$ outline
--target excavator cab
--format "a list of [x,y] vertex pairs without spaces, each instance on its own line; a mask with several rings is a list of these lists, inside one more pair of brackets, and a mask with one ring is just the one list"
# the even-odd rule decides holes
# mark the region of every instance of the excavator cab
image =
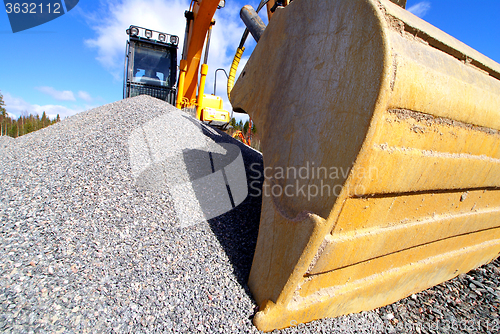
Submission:
[[126,56],[124,74],[124,98],[137,96],[143,94],[149,95],[175,105],[176,99],[177,55],[179,37],[177,36],[135,26],[131,26],[126,30],[129,37],[126,48]]

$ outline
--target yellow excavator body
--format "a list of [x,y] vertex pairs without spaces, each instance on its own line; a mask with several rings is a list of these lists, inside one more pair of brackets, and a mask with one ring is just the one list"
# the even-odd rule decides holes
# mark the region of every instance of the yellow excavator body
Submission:
[[[225,129],[228,125],[232,114],[222,108],[222,98],[204,94],[206,78],[208,71],[208,65],[207,65],[212,28],[215,23],[213,19],[216,10],[223,7],[225,1],[215,0],[204,0],[200,1],[192,1],[190,5],[189,10],[184,13],[187,20],[183,56],[179,65],[179,75],[176,107],[180,109],[186,108],[187,109],[196,108],[195,114],[197,119],[215,126]],[[204,61],[201,63],[201,56],[203,49],[205,45]],[[199,84],[198,83],[198,70],[200,75]]]
[[278,8],[231,92],[232,106],[248,112],[261,135],[265,172],[260,228],[248,285],[260,307],[253,321],[260,330],[268,331],[318,319],[374,309],[433,286],[495,259],[500,251],[500,65],[388,0],[313,1],[295,0],[284,8]]
[[207,122],[221,122],[225,124],[230,122],[230,116],[229,112],[223,109],[223,101],[221,97],[213,95],[204,94],[203,101],[203,105],[201,109],[201,113],[200,120]]

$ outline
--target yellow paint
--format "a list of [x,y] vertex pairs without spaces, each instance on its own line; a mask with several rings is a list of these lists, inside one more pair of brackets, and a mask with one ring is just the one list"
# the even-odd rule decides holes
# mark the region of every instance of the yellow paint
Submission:
[[[406,265],[426,260],[434,256],[444,255],[449,256],[455,251],[472,247],[478,244],[492,240],[498,243],[500,238],[500,228],[495,228],[472,234],[467,234],[458,236],[451,238],[447,238],[431,243],[423,243],[415,249],[405,249],[404,251],[389,253],[385,256],[372,259],[360,262],[353,265],[344,267],[329,271],[321,275],[313,275],[306,281],[299,291],[300,295],[305,297],[313,294],[317,292],[319,287],[323,287],[328,286],[328,282],[336,281],[335,289],[344,289],[344,284],[351,284],[360,280],[392,270],[400,268]],[[418,275],[418,271],[414,274]],[[498,218],[498,214],[495,218]]]
[[194,18],[189,27],[189,32],[186,38],[185,43],[187,46],[186,54],[187,68],[184,90],[178,92],[189,101],[195,101],[198,81],[198,72],[200,68],[200,61],[208,30],[210,29],[213,17],[220,1],[218,0],[204,0],[200,1],[192,1],[192,10]]
[[201,107],[201,115],[200,119],[203,121],[208,122],[214,121],[226,123],[230,122],[230,116],[229,112],[223,109],[223,101],[220,97],[212,95],[208,95],[204,94],[203,100],[203,104]]
[[180,68],[179,82],[178,85],[178,93],[177,97],[176,106],[179,110],[183,107],[182,103],[184,96],[183,97],[185,79],[187,68],[187,62],[186,60],[182,60],[181,59],[179,68]]
[[221,97],[213,95],[206,95],[205,93],[203,100],[203,107],[206,107],[214,109],[222,109],[223,107],[223,102]]
[[227,84],[227,94],[229,99],[231,99],[231,95],[230,94],[234,86],[235,79],[238,66],[241,60],[241,58],[245,49],[244,45],[243,47],[237,49],[230,68]]
[[[263,186],[276,192],[264,194],[258,240],[248,285],[261,308],[253,320],[258,329],[267,331],[317,319],[373,309],[385,305],[466,272],[497,257],[500,252],[500,65],[387,0],[317,1],[295,0],[285,8],[276,11],[231,93],[232,105],[249,113],[260,132],[267,177]],[[305,169],[310,171],[321,167],[327,170],[326,177],[298,174],[278,172]],[[311,196],[315,189],[325,190]]]
[[201,119],[201,113],[203,106],[204,88],[205,86],[206,76],[208,72],[208,65],[206,64],[202,64],[201,67],[201,74],[199,90],[197,100],[196,117],[197,119]]
[[496,202],[497,208],[482,210],[478,212],[459,214],[451,216],[449,214],[427,218],[420,221],[403,221],[391,226],[357,230],[353,232],[339,233],[325,236],[326,244],[318,261],[308,273],[313,274],[322,273],[391,254],[404,251],[420,245],[436,242],[440,240],[460,236],[469,235],[497,227],[500,220],[500,209]]
[[413,221],[420,221],[438,217],[445,217],[446,215],[459,216],[498,208],[500,201],[500,190],[477,190],[473,191],[417,194],[384,197],[376,198],[372,197],[350,198],[345,201],[342,212],[332,233],[343,233],[379,227],[388,227]]

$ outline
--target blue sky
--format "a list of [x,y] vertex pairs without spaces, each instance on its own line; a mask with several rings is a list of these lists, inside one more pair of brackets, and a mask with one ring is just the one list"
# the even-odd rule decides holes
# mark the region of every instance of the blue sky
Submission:
[[[132,24],[179,35],[182,42],[185,25],[184,12],[189,6],[188,0],[114,0],[108,1],[80,0],[79,4],[68,13],[52,21],[25,31],[13,34],[5,11],[0,12],[0,37],[1,41],[0,62],[2,69],[0,77],[0,91],[3,95],[8,113],[17,117],[23,112],[40,114],[45,111],[54,118],[57,113],[63,118],[91,108],[122,99],[124,50],[127,37],[124,31]],[[500,0],[487,0],[476,2],[461,0],[444,0],[416,1],[408,0],[407,8],[415,14],[494,60],[500,63],[500,24],[498,18],[500,7]],[[226,8],[217,11],[209,58],[209,74],[206,87],[206,93],[213,93],[213,72],[220,67],[228,69],[244,28],[239,17],[239,9],[247,3],[257,7],[259,1],[226,0]],[[226,109],[229,109],[225,88],[225,76],[219,72],[216,93],[224,98]],[[252,43],[247,42],[247,50],[252,49]],[[246,52],[244,56],[248,57],[250,52]]]

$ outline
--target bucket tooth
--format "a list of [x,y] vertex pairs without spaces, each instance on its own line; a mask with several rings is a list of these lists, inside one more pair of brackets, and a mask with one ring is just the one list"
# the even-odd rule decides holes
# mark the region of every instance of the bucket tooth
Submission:
[[253,320],[258,328],[267,331],[309,321],[377,308],[457,276],[496,258],[500,252],[500,65],[388,0],[314,1],[296,0],[276,11],[232,91],[232,105],[249,113],[260,132],[266,175],[258,240],[248,284],[261,308]]

